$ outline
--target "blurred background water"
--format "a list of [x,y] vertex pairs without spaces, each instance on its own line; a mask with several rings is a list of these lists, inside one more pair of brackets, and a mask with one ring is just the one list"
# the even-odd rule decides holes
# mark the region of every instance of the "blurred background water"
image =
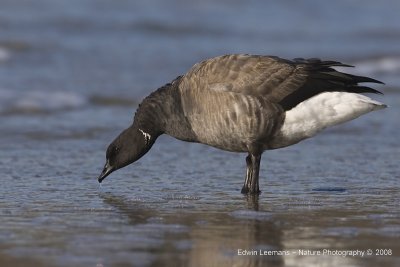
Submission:
[[[400,264],[399,162],[400,74],[400,3],[396,1],[226,1],[184,1],[34,0],[0,0],[0,266],[317,266],[396,266]],[[261,175],[261,194],[258,200],[244,198],[240,193],[244,177],[244,155],[225,152],[201,145],[180,142],[168,137],[161,137],[148,155],[136,163],[113,174],[99,187],[96,179],[103,164],[107,145],[121,130],[130,124],[137,105],[147,94],[186,71],[195,63],[206,58],[229,53],[270,54],[288,58],[309,57],[337,60],[358,66],[345,70],[384,81],[386,86],[377,86],[385,95],[375,97],[391,107],[335,128],[293,147],[264,153]],[[321,250],[348,250],[387,249],[387,256],[342,257],[338,256],[300,256],[295,253],[298,249]],[[239,256],[237,250],[288,250],[290,256]]]

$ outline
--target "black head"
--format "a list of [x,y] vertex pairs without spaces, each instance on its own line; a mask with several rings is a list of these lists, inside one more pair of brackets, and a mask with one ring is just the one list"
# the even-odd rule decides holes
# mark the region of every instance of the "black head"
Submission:
[[121,133],[109,146],[106,153],[106,163],[102,172],[98,179],[99,183],[100,183],[110,174],[114,171],[126,166],[134,162],[140,158],[146,153],[148,152],[151,147],[154,143],[156,137],[136,127],[132,126]]

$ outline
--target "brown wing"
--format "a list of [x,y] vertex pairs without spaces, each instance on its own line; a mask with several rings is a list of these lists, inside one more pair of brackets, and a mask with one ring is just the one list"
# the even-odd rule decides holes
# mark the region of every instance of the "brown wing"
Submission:
[[382,83],[378,81],[370,78],[348,74],[336,71],[332,67],[338,66],[345,67],[351,67],[336,61],[322,61],[318,59],[296,59],[292,61],[270,56],[250,55],[239,55],[227,55],[206,60],[195,65],[189,71],[182,79],[181,83],[186,89],[193,90],[206,90],[227,91],[269,98],[271,102],[280,104],[285,110],[289,110],[301,102],[315,95],[325,91],[342,91],[360,93],[381,93],[371,88],[358,85],[358,83],[367,82]]

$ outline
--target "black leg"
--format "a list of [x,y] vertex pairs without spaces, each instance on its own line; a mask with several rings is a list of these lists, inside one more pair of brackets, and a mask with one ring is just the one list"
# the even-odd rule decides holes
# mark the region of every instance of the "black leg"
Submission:
[[259,174],[260,166],[261,154],[257,155],[249,154],[246,158],[247,169],[245,182],[241,191],[244,194],[258,194],[260,193],[259,186]]
[[250,194],[258,194],[260,193],[259,186],[259,174],[260,166],[261,154],[259,155],[251,155],[252,165],[252,179],[250,191]]
[[252,165],[251,156],[249,153],[248,156],[246,158],[246,175],[245,179],[244,184],[241,191],[242,194],[247,194],[249,191],[252,178]]

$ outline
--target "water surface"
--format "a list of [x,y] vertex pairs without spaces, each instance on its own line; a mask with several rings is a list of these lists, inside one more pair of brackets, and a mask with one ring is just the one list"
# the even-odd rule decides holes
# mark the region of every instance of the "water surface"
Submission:
[[[399,127],[400,105],[399,4],[395,1],[362,1],[323,3],[316,1],[282,1],[272,4],[242,1],[169,1],[59,1],[41,0],[29,2],[1,0],[0,16],[0,266],[311,266],[397,266],[400,262],[400,214]],[[386,94],[374,97],[391,107],[329,130],[315,138],[289,148],[263,153],[260,187],[263,193],[257,198],[248,198],[240,194],[245,172],[245,155],[225,152],[201,145],[181,142],[166,136],[161,136],[151,151],[138,162],[114,173],[99,187],[96,179],[103,166],[106,146],[121,130],[130,124],[137,105],[145,95],[184,72],[197,61],[215,55],[244,52],[292,57],[319,57],[342,60],[358,67],[349,71],[385,81],[387,86],[376,86]],[[332,255],[338,252],[359,250],[367,253],[370,248],[374,255],[354,256]],[[331,255],[303,256],[299,253],[321,253],[326,249]],[[289,255],[259,256],[279,252]],[[240,256],[238,250],[254,255]],[[380,252],[388,255],[376,256],[376,249]]]

